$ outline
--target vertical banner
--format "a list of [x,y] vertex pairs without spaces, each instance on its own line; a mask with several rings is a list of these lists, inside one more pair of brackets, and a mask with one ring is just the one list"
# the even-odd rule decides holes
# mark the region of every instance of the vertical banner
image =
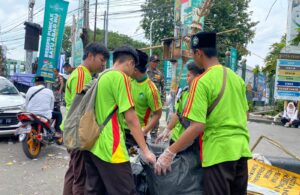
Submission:
[[230,48],[230,69],[234,71],[235,73],[237,70],[237,66],[238,56],[237,49],[233,48]]
[[46,0],[44,20],[41,45],[39,58],[38,65],[38,69],[37,74],[45,77],[45,81],[49,82],[53,82],[54,78],[53,69],[57,67],[61,49],[64,30],[66,17],[69,3],[65,1],[61,0]]
[[287,27],[287,42],[289,46],[292,40],[293,41],[298,34],[299,31],[298,30],[300,27],[300,16],[299,18],[300,12],[300,1],[298,0],[289,0],[288,18]]
[[83,22],[83,14],[84,8],[83,10],[84,4],[84,0],[79,0],[79,8],[82,8],[78,10],[78,14],[77,17],[75,34],[74,41],[74,45],[72,53],[75,56],[72,56],[73,60],[73,67],[77,67],[78,66],[82,63],[83,49],[83,45],[82,41],[80,37],[81,32],[82,34]]

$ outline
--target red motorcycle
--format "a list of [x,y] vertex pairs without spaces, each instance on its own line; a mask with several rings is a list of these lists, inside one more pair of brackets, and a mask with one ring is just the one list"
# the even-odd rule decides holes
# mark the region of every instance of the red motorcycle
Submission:
[[23,124],[17,129],[15,134],[19,136],[19,141],[22,142],[22,147],[25,154],[28,158],[33,159],[37,157],[40,153],[42,145],[49,145],[55,143],[59,145],[63,145],[63,138],[61,137],[56,137],[55,134],[55,130],[52,126],[52,125],[54,121],[50,121],[46,118],[42,116],[27,112],[21,112],[17,114],[17,116],[18,120]]

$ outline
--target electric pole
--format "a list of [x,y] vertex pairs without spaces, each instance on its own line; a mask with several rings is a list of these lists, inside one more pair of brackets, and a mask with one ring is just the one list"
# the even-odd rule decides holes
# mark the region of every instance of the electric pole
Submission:
[[[31,50],[26,50],[26,64],[25,69],[26,73],[30,73],[31,75],[32,71],[32,65],[33,51]],[[33,11],[35,3],[35,0],[29,0],[28,7],[28,22],[33,22]]]
[[107,0],[107,4],[106,19],[106,23],[105,28],[106,26],[105,33],[105,45],[107,48],[108,44],[108,26],[109,16],[108,18],[109,12],[109,0]]
[[96,0],[95,11],[95,15],[94,28],[94,42],[96,42],[96,34],[97,26],[96,28],[97,24],[97,14],[98,0]]
[[103,30],[103,38],[102,43],[105,44],[105,41],[106,37],[105,39],[106,33],[106,11],[104,11],[104,17]]
[[89,41],[88,37],[89,21],[89,0],[84,0],[84,19],[82,33],[80,37],[81,37],[83,44],[83,51],[87,45]]

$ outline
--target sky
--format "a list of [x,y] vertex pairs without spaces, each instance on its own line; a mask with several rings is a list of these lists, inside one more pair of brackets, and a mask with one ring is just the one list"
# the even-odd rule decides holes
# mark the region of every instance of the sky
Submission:
[[[248,49],[251,53],[251,55],[247,56],[247,65],[254,67],[257,65],[263,66],[265,57],[269,51],[270,46],[274,43],[280,41],[281,36],[286,32],[288,0],[277,0],[268,18],[267,19],[268,12],[275,0],[252,0],[250,4],[249,11],[253,11],[251,18],[252,21],[257,21],[261,22],[255,27],[256,34],[253,43],[248,44]],[[6,45],[8,49],[7,57],[11,59],[23,60],[25,59],[24,44],[24,26],[19,24],[24,22],[28,16],[27,15],[27,0],[6,0],[4,1],[0,1],[0,45]],[[110,18],[109,23],[109,30],[125,34],[135,39],[146,42],[150,41],[145,39],[143,30],[140,27],[141,16],[140,5],[143,4],[144,0],[110,0],[111,5],[109,12],[113,14]],[[40,9],[45,5],[45,0],[36,0],[34,11],[36,14],[33,21],[42,25],[43,23],[43,17],[44,11]],[[97,27],[103,29],[103,14],[106,9],[106,0],[98,0],[99,4],[98,8]],[[78,0],[69,0],[69,11],[75,10],[78,6]],[[93,28],[93,21],[95,17],[93,4],[90,6],[90,28]],[[66,20],[67,25],[72,24],[72,16],[70,13]],[[126,12],[126,14],[121,15],[115,14],[119,12]],[[96,0],[90,0],[91,4]]]

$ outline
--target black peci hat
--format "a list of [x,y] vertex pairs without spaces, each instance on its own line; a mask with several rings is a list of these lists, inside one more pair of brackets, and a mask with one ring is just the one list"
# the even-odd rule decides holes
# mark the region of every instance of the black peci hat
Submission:
[[140,72],[144,73],[146,71],[147,67],[146,68],[148,61],[148,55],[144,52],[140,50],[136,49],[136,50],[138,54],[139,59],[139,63],[137,64],[136,64],[135,68],[137,68]]
[[122,46],[114,50],[113,55],[113,59],[118,58],[116,57],[120,54],[126,54],[130,55],[134,58],[135,62],[135,64],[138,64],[139,63],[139,59],[137,51],[132,47],[130,46]]
[[152,55],[150,58],[150,62],[160,62],[160,60],[159,56],[155,55]]
[[44,82],[45,81],[43,76],[35,76],[34,80],[35,84],[37,82]]
[[192,36],[191,41],[191,49],[211,48],[216,48],[216,33],[212,32],[200,32]]

